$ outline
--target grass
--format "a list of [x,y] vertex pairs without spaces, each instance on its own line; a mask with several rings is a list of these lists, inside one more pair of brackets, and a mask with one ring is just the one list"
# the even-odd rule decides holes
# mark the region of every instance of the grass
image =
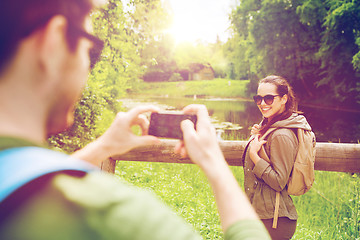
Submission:
[[360,239],[360,179],[358,175],[352,175],[345,173],[316,171],[316,179],[313,187],[309,192],[302,196],[293,197],[294,202],[299,214],[298,228],[294,239]]
[[155,82],[151,83],[143,82],[142,81],[141,86],[136,87],[138,88],[137,92],[141,93],[141,95],[161,96],[178,97],[182,97],[185,95],[201,95],[221,97],[246,97],[246,87],[250,80],[241,80],[218,79],[212,80],[190,81],[172,82]]
[[195,165],[189,164],[148,163],[138,162],[118,162],[115,174],[137,186],[147,189],[156,193],[159,198],[172,208],[177,214],[183,217],[206,239],[222,239],[222,233],[213,195],[205,177]]
[[[126,180],[135,185],[149,190],[154,192],[179,215],[186,219],[205,239],[223,239],[218,213],[212,192],[204,176],[197,166],[190,164],[151,163],[137,162],[118,162],[116,169],[116,175]],[[309,192],[302,196],[293,197],[294,202],[299,215],[298,225],[297,230],[293,239],[360,239],[359,231],[360,211],[359,195],[360,187],[360,178],[345,173],[327,172],[316,171],[316,180],[313,187]],[[230,167],[241,186],[243,183],[243,171],[242,167]]]

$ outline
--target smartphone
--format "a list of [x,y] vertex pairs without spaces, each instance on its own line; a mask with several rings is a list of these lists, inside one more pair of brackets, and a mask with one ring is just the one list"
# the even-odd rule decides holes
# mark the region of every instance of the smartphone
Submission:
[[188,119],[192,121],[196,127],[197,117],[196,115],[184,114],[180,112],[172,111],[167,111],[169,112],[157,113],[152,113],[150,118],[149,135],[151,135],[164,138],[169,138],[182,139],[183,135],[181,130],[180,123],[184,120]]

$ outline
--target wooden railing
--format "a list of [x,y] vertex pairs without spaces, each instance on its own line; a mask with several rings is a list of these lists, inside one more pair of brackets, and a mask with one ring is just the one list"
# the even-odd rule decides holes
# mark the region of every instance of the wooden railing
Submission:
[[[353,173],[360,172],[360,144],[332,143],[322,143],[320,142],[316,144],[316,150],[315,169],[323,171],[349,172]],[[102,168],[105,171],[114,173],[115,169],[116,161],[137,161],[152,162],[175,163],[192,163],[189,158],[182,158],[178,155],[174,153],[174,147],[178,140],[162,140],[162,144],[136,148],[125,154],[113,157],[103,163]],[[247,141],[221,141],[219,143],[228,164],[232,166],[242,166],[242,162],[241,158]]]

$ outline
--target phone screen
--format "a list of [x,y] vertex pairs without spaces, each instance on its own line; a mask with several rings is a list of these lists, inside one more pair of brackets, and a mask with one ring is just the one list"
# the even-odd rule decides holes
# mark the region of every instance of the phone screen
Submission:
[[181,139],[184,137],[183,136],[180,125],[181,121],[187,119],[191,120],[194,124],[196,127],[197,116],[195,115],[183,114],[179,112],[167,112],[165,113],[153,113],[151,114],[149,130],[149,135],[158,136],[156,137],[170,138]]

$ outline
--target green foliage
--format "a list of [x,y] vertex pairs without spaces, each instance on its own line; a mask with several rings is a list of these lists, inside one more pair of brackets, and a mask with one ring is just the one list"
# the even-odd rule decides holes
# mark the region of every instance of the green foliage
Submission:
[[226,55],[230,63],[228,65],[227,74],[228,78],[233,79],[249,79],[250,69],[250,65],[249,60],[246,56],[247,48],[247,42],[242,39],[241,38],[238,34],[236,34],[226,42],[223,47],[224,55]]
[[145,74],[143,78],[147,81],[167,81],[177,68],[176,64],[173,59],[173,55],[174,41],[170,35],[166,33],[165,29],[168,29],[172,21],[172,17],[169,13],[169,9],[166,8],[160,0],[134,0],[132,4],[133,10],[129,12],[130,25],[129,27],[137,33],[137,40],[139,44],[139,48],[138,50],[141,57],[141,64],[144,68],[141,75]]
[[[353,63],[354,67],[357,72],[360,72],[360,50],[358,53],[354,55],[352,63]],[[356,44],[357,44],[359,49],[360,49],[360,34],[358,34],[359,36],[357,36],[356,40]]]
[[313,100],[325,100],[335,103],[347,103],[348,108],[351,104],[355,109],[354,100],[358,98],[359,92],[358,83],[360,79],[359,62],[359,41],[360,5],[358,0],[330,1],[314,0],[294,0],[290,1],[284,0],[271,1],[241,0],[237,8],[233,10],[231,17],[232,24],[234,31],[233,37],[227,42],[227,55],[233,63],[235,74],[247,74],[249,80],[255,81],[269,74],[278,74],[287,78],[301,97]]
[[193,44],[188,42],[181,43],[176,46],[174,52],[174,59],[179,69],[185,69],[189,70],[190,66],[195,63],[196,64],[210,64],[214,70],[216,77],[225,77],[226,75],[228,65],[228,61],[225,57],[223,53],[223,45],[219,40],[215,43],[208,43],[198,42],[197,44]]
[[358,38],[360,33],[360,1],[328,1],[329,9],[323,23],[324,29],[321,46],[318,53],[322,63],[322,67],[326,72],[325,76],[317,84],[320,86],[326,84],[332,86],[329,89],[334,96],[344,102],[347,98],[353,99],[360,93],[356,91],[356,84],[360,78],[360,71],[357,70],[356,61],[353,65],[353,59],[355,59],[360,50],[356,42],[356,38]]
[[169,82],[172,82],[183,81],[183,79],[180,74],[181,73],[173,73],[169,80]]
[[102,111],[106,103],[103,98],[100,97],[93,93],[91,89],[88,88],[84,91],[83,96],[78,105],[75,111],[75,116],[74,123],[67,131],[57,134],[53,136],[48,139],[48,143],[53,147],[58,149],[69,153],[79,149],[83,147],[88,143],[96,138],[96,131],[95,126],[98,121]]
[[128,22],[121,2],[116,0],[110,0],[106,7],[92,14],[94,25],[94,33],[106,42],[102,53],[102,57],[90,74],[85,91],[75,111],[75,118],[74,125],[65,132],[52,136],[49,140],[50,145],[68,152],[72,152],[82,147],[103,133],[114,117],[115,113],[119,111],[121,106],[117,100],[132,88],[132,82],[136,82],[141,71],[140,57],[138,53],[137,37],[134,32],[127,28]]

